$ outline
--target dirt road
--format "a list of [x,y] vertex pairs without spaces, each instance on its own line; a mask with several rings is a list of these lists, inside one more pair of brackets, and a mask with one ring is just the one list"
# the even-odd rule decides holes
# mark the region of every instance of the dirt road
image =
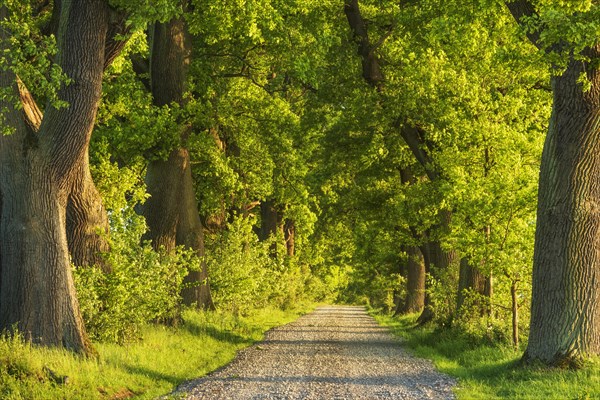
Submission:
[[429,361],[412,357],[402,348],[398,340],[382,327],[361,307],[339,306],[329,306],[319,308],[292,323],[268,332],[264,341],[241,352],[230,365],[208,376],[183,384],[174,395],[189,399],[403,399],[453,399],[452,387],[455,383],[453,379],[436,371]]

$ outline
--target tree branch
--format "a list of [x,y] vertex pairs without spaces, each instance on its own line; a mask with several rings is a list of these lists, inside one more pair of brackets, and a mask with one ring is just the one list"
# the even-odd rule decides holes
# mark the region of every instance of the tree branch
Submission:
[[27,124],[34,132],[38,132],[43,118],[43,114],[39,108],[34,98],[25,85],[17,75],[16,77],[18,90],[21,103],[23,107],[24,119]]
[[378,48],[382,46],[385,41],[392,33],[395,26],[393,25],[391,25],[386,33],[383,35],[382,36],[375,45],[373,45],[371,49],[371,53],[374,53]]
[[[358,53],[361,57],[362,61],[363,77],[370,85],[380,90],[384,77],[380,65],[378,57],[373,53],[377,46],[371,46],[368,35],[367,26],[360,12],[358,0],[346,0],[344,7],[344,11],[353,34],[355,41],[358,45]],[[383,39],[385,41],[385,34]]]
[[401,135],[417,160],[423,167],[430,180],[435,180],[439,177],[439,173],[433,166],[433,162],[428,152],[424,149],[425,145],[424,134],[423,130],[417,127],[403,126],[400,130]]
[[[517,22],[523,27],[522,17],[533,17],[538,15],[533,6],[529,1],[525,0],[517,0],[515,1],[504,1],[507,7]],[[526,34],[530,41],[537,47],[541,49],[540,39],[540,35],[538,31],[533,32],[527,32]]]
[[109,24],[107,34],[106,33],[105,49],[104,70],[108,67],[121,52],[127,41],[126,37],[130,34],[130,28],[126,24],[126,15],[123,11],[117,10],[111,8],[109,14]]

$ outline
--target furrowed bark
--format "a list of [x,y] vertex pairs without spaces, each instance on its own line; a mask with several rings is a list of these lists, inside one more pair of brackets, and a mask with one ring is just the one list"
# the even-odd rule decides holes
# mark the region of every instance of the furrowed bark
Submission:
[[89,167],[87,154],[72,183],[67,204],[66,224],[68,244],[72,262],[76,266],[97,266],[107,273],[111,271],[111,266],[103,259],[102,254],[108,252],[110,248],[108,243],[109,227],[108,215],[103,205],[101,197],[93,182]]
[[[596,65],[600,55],[600,46],[595,45],[582,53],[592,61],[585,64],[571,56],[564,74],[552,78],[553,101],[552,114],[541,160],[533,270],[530,331],[528,345],[523,357],[524,362],[540,361],[548,365],[563,367],[579,367],[586,357],[600,354],[600,72]],[[519,24],[523,16],[535,15],[535,10],[530,2],[521,0],[505,3]],[[591,89],[585,92],[578,80],[583,73],[591,84]],[[539,37],[528,35],[533,44],[540,47]],[[552,49],[560,46],[559,42]]]
[[[15,325],[20,332],[34,343],[53,346],[61,346],[85,354],[92,354],[93,350],[84,329],[72,279],[66,232],[66,210],[69,191],[86,157],[100,95],[109,9],[105,0],[62,2],[60,17],[57,62],[73,83],[58,90],[58,97],[69,104],[68,108],[57,109],[48,105],[38,133],[24,123],[24,117],[9,111],[8,122],[15,130],[15,134],[0,138],[0,191],[3,195],[0,227],[1,268],[0,307],[0,329],[12,329]],[[4,71],[0,79],[3,87],[13,87],[17,94],[16,77]]]
[[[538,197],[537,223],[534,254],[530,335],[527,349],[523,357],[525,361],[539,360],[547,364],[575,367],[579,366],[583,357],[600,354],[600,72],[596,69],[591,70],[578,61],[571,60],[565,73],[552,79],[554,101],[550,125],[542,156]],[[590,92],[584,92],[577,81],[581,73],[586,71],[592,85]],[[593,59],[598,59],[600,47],[589,52]]]

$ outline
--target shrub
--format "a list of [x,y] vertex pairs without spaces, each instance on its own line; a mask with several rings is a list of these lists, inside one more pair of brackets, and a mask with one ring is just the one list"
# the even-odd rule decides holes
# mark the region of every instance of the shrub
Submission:
[[281,241],[275,236],[261,243],[253,230],[251,219],[238,216],[229,224],[207,251],[207,264],[214,301],[219,308],[237,313],[244,314],[253,308],[260,308],[269,305],[284,308],[293,304],[304,295],[306,283],[302,267],[295,262],[284,257],[282,249],[278,249],[276,256],[271,249]]

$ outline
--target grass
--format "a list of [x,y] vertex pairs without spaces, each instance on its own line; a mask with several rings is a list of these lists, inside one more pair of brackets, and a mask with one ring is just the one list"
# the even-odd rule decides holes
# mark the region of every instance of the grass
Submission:
[[549,400],[554,399],[567,400],[600,399],[600,359],[591,360],[583,369],[575,371],[551,369],[539,366],[535,367],[523,367],[519,363],[522,352],[503,345],[484,344],[454,330],[439,331],[429,327],[415,327],[416,316],[391,317],[380,315],[375,315],[379,323],[392,329],[417,356],[431,359],[439,370],[452,376],[458,378],[458,387],[454,390],[459,399],[487,400],[496,399],[540,399]]
[[0,338],[0,398],[8,400],[27,399],[114,399],[151,399],[170,392],[181,382],[204,375],[230,362],[234,357],[237,351],[263,338],[265,332],[270,328],[290,322],[309,310],[309,305],[288,311],[269,309],[260,310],[247,317],[236,318],[229,314],[218,312],[185,312],[183,324],[175,329],[158,325],[149,326],[145,329],[142,341],[123,346],[112,344],[95,344],[99,354],[99,359],[84,359],[64,350],[33,347],[24,343],[18,338]]

